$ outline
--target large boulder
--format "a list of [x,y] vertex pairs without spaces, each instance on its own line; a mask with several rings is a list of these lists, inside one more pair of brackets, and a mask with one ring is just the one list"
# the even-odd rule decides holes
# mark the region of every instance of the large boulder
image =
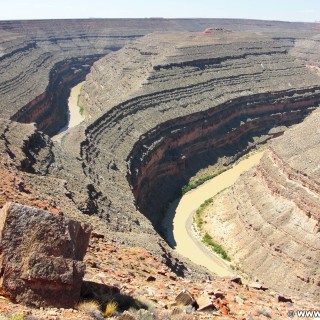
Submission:
[[89,241],[91,230],[89,225],[68,219],[61,215],[54,215],[46,211],[14,203],[7,203],[0,212],[0,287],[11,300],[27,305],[38,306],[73,307],[78,301],[83,277],[85,270],[85,264],[83,260]]

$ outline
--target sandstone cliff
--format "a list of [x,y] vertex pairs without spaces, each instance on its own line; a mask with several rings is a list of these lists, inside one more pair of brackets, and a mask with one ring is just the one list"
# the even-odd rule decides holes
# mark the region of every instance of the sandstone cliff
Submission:
[[295,28],[295,37],[304,38],[316,33],[312,28],[312,24],[275,22],[271,24],[264,21],[250,21],[214,19],[181,19],[177,20],[163,19],[91,19],[87,20],[65,20],[9,21],[0,21],[0,113],[2,117],[9,118],[25,123],[36,122],[39,129],[51,135],[56,133],[67,123],[67,97],[73,85],[83,80],[94,62],[102,56],[119,49],[128,43],[147,34],[157,31],[201,31],[208,27],[221,26],[234,30],[253,30],[263,32],[272,32],[279,31],[280,37],[287,37],[290,29]]
[[[155,21],[151,21],[144,23],[134,20],[81,20],[43,21],[21,21],[15,22],[5,21],[0,23],[0,65],[1,69],[0,92],[0,114],[4,117],[26,123],[36,122],[39,129],[51,135],[57,132],[67,123],[67,98],[73,85],[84,80],[85,75],[89,72],[91,65],[102,56],[112,51],[117,50],[130,41],[155,30],[163,30],[174,28],[172,24],[168,24]],[[174,27],[179,30],[178,26]]]

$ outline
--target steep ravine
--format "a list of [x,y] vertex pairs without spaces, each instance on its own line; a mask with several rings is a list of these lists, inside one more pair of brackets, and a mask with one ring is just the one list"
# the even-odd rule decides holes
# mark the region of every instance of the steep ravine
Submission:
[[49,77],[49,84],[45,92],[27,104],[11,117],[12,120],[24,123],[30,123],[35,122],[38,129],[51,136],[55,134],[68,123],[68,96],[69,98],[71,88],[78,83],[83,81],[90,70],[90,68],[95,61],[99,59],[102,55],[93,55],[77,58],[71,58],[57,63],[51,71]]
[[[319,76],[305,67],[305,60],[288,54],[298,38],[304,39],[316,33],[311,25],[252,21],[138,19],[126,20],[82,20],[0,22],[0,120],[2,147],[1,169],[12,169],[7,176],[17,171],[24,180],[5,181],[1,202],[26,200],[28,204],[63,213],[91,223],[106,239],[134,246],[141,246],[155,254],[155,260],[161,261],[179,276],[190,276],[195,279],[207,277],[206,271],[174,253],[159,235],[162,231],[159,226],[165,207],[195,172],[219,160],[219,164],[229,164],[256,145],[282,133],[286,126],[302,121],[320,102]],[[308,210],[307,214],[292,216],[302,227],[306,219],[313,218],[319,208],[308,194],[317,188],[309,173],[305,177],[302,170],[291,171],[285,174],[298,181],[302,180],[302,190],[295,190],[289,195],[268,169],[257,173],[264,177],[262,182],[281,197],[294,197],[296,211]],[[55,143],[33,125],[7,120],[14,119],[23,122],[36,122],[38,127],[51,136],[66,123],[67,98],[71,87],[83,80],[92,64],[81,98],[85,101],[86,121],[67,133],[61,144]],[[257,276],[264,272],[272,277],[275,257],[289,248],[288,240],[284,235],[282,245],[267,250],[270,254],[266,268],[257,269]],[[265,235],[263,228],[252,237],[258,245],[250,256],[257,261],[266,260],[259,249]],[[319,278],[316,272],[310,275],[301,268],[298,273],[305,290]],[[317,266],[318,258],[310,259],[309,250],[300,258],[299,251],[292,254],[298,265],[303,265],[308,259]],[[133,279],[132,269],[123,258],[109,252],[114,259],[122,258],[121,267],[129,271],[131,281],[136,281],[141,288],[140,278]],[[281,206],[270,206],[271,220],[276,219]],[[289,260],[276,279],[279,290],[281,277],[291,265]],[[110,274],[111,259],[108,267],[95,261],[94,270],[100,272],[101,265]],[[312,241],[312,228],[300,234]],[[219,27],[210,34],[204,34],[203,29],[214,26]],[[117,281],[127,282],[116,267]],[[224,27],[231,30],[245,30],[254,32],[226,32],[220,29]],[[162,284],[162,276],[157,272],[155,284]],[[171,278],[176,288],[180,290],[178,278]],[[257,198],[264,198],[266,194],[263,189]],[[241,203],[245,213],[248,200]],[[284,158],[277,152],[273,160]],[[270,219],[260,219],[262,227]],[[8,194],[5,189],[9,183],[12,188]],[[230,246],[234,245],[234,238],[229,236]],[[259,292],[254,298],[259,301]],[[276,288],[270,281],[270,288]],[[291,282],[287,288],[290,293]],[[198,31],[190,33],[185,30]]]
[[[304,117],[317,107],[320,101],[320,87],[312,87],[301,90],[292,90],[240,97],[212,109],[167,121],[144,133],[135,143],[126,160],[128,164],[127,179],[134,195],[134,202],[141,213],[145,215],[159,231],[158,226],[162,219],[168,202],[176,197],[184,184],[201,168],[215,163],[219,157],[229,157],[228,163],[232,162],[258,144],[266,141],[275,135],[269,131],[278,127],[290,125],[302,121]],[[96,146],[100,140],[100,130],[112,124],[110,117],[119,123],[126,112],[133,115],[133,109],[124,109],[125,103],[114,108],[88,127],[87,134],[89,139],[82,146],[87,163],[93,163],[93,158],[99,156]],[[108,167],[115,174],[119,173],[120,159],[111,161]],[[99,176],[95,175],[95,165],[87,168],[87,174],[92,177],[97,184]],[[141,97],[129,101],[131,105],[136,105],[145,98]],[[118,183],[125,183],[119,179]],[[87,142],[92,141],[91,145]],[[280,133],[275,130],[276,134]]]

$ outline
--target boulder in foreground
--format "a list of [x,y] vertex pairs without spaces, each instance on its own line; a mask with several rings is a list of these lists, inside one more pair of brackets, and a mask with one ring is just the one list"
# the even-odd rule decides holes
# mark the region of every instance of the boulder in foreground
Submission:
[[82,261],[86,252],[91,231],[91,226],[67,219],[60,215],[54,215],[46,211],[14,203],[7,203],[0,212],[0,287],[10,299],[16,302],[28,305],[37,306],[74,307],[78,301],[83,277],[85,270],[85,265]]

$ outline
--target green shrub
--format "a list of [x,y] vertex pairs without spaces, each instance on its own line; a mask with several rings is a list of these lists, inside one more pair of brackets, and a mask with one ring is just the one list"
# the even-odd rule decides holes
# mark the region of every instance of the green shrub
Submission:
[[205,182],[217,176],[230,169],[232,167],[228,166],[220,169],[211,174],[201,178],[182,187],[181,191],[182,195],[183,195],[189,191],[196,188],[201,185]]
[[211,236],[206,232],[202,239],[203,243],[210,247],[212,250],[218,254],[224,259],[228,261],[232,261],[231,260],[224,249],[218,244],[214,242]]
[[201,231],[201,228],[203,224],[203,221],[201,217],[202,212],[204,211],[206,207],[207,207],[213,202],[213,198],[208,198],[210,199],[205,200],[205,202],[201,204],[199,208],[197,210],[194,217],[194,223],[195,223],[197,228]]
[[78,104],[80,114],[83,116],[84,112],[84,108],[82,104],[80,102],[80,94],[78,95],[78,99],[77,106]]

